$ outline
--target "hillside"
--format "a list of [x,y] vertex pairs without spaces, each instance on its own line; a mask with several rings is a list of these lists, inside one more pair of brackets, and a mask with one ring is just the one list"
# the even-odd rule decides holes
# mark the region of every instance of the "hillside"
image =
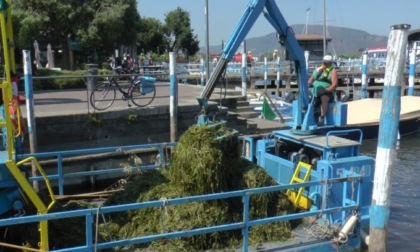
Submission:
[[[353,55],[358,54],[365,49],[369,48],[382,47],[386,46],[388,38],[389,37],[373,35],[361,30],[339,27],[329,26],[327,36],[333,40],[328,45],[328,51],[331,52],[335,51],[336,55]],[[274,32],[261,37],[248,38],[246,41],[247,50],[251,50],[256,55],[267,53],[271,53],[274,49],[278,49],[280,46],[277,40],[276,32]],[[323,35],[323,25],[308,25],[308,34],[316,34]],[[300,34],[304,29],[304,25],[291,25],[296,34]],[[210,52],[220,52],[220,45],[210,46]],[[202,51],[206,51],[203,47]]]

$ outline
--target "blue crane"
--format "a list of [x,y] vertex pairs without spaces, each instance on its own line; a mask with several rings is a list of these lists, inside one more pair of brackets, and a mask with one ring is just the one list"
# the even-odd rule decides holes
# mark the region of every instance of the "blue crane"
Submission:
[[[309,99],[308,75],[303,51],[298,42],[291,27],[288,25],[274,0],[251,0],[248,4],[242,16],[226,44],[212,74],[209,78],[206,85],[198,99],[199,105],[203,108],[203,112],[200,116],[199,120],[199,124],[210,124],[211,122],[207,108],[209,99],[217,83],[221,77],[228,63],[234,55],[259,16],[262,13],[278,34],[279,42],[285,47],[289,54],[291,60],[295,66],[299,91],[299,95],[295,105],[293,114],[294,120],[290,125],[294,133],[299,134],[311,134],[317,131],[319,128],[316,123],[314,103]],[[328,128],[345,124],[346,111],[347,107],[340,103],[335,103],[330,105],[339,109],[328,109],[332,112],[327,117],[327,125],[322,128]],[[341,112],[338,117],[332,113],[336,113],[337,111]]]

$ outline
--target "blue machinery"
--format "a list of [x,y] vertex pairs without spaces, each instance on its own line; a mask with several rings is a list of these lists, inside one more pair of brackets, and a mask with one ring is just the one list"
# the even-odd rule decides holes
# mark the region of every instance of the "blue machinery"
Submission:
[[[49,180],[57,180],[58,194],[64,194],[63,183],[66,177],[88,176],[121,172],[119,168],[97,171],[67,174],[63,172],[62,160],[65,155],[79,155],[115,151],[114,149],[151,148],[150,145],[81,150],[73,151],[35,154],[31,156],[23,155],[13,155],[13,141],[10,122],[6,112],[6,119],[2,126],[8,128],[8,149],[3,155],[1,167],[0,196],[2,213],[11,215],[16,211],[20,212],[29,199],[38,209],[38,216],[24,216],[0,219],[0,227],[33,222],[40,222],[40,250],[45,251],[49,250],[48,237],[48,220],[85,216],[86,245],[54,251],[94,251],[107,248],[128,246],[164,238],[168,239],[236,229],[241,229],[243,236],[242,251],[248,251],[248,230],[252,226],[313,216],[317,218],[320,224],[336,227],[339,232],[333,238],[295,244],[282,248],[286,251],[354,251],[361,248],[361,233],[369,227],[369,210],[371,202],[375,161],[370,157],[358,155],[362,137],[362,131],[330,131],[325,135],[314,134],[320,129],[316,124],[317,110],[309,99],[306,68],[303,53],[296,40],[292,31],[285,21],[274,0],[251,0],[227,44],[212,75],[198,100],[204,111],[199,119],[200,124],[214,123],[207,110],[207,102],[226,66],[258,17],[262,13],[277,32],[281,43],[285,45],[295,65],[300,90],[299,98],[294,104],[294,122],[290,125],[292,129],[275,131],[263,138],[243,137],[243,157],[256,163],[278,182],[278,186],[172,199],[88,209],[50,214],[48,211],[55,202]],[[158,234],[115,241],[101,242],[95,241],[94,219],[103,214],[160,206],[227,198],[241,197],[243,204],[243,221],[215,226]],[[249,220],[249,195],[284,190],[297,209],[305,210],[292,214],[254,220]],[[346,124],[346,106],[339,103],[331,103],[323,130]],[[51,203],[47,208],[28,183],[32,180],[44,180],[51,195]],[[43,157],[57,158],[57,174],[46,175],[35,159]],[[18,167],[30,161],[35,162],[42,176],[27,179]],[[4,38],[10,38],[5,25],[4,15],[1,11],[3,45],[7,44]],[[166,162],[160,158],[158,165],[137,167],[136,169],[150,169],[166,166]],[[343,136],[360,132],[360,140],[350,140]],[[158,144],[155,147],[163,158],[163,150],[170,145]],[[2,86],[10,87],[10,75]],[[3,92],[3,100],[8,99],[7,92]],[[11,62],[6,61],[6,73]],[[5,46],[5,56],[9,54]]]
[[[279,185],[275,186],[220,193],[146,202],[102,207],[64,212],[46,213],[33,216],[24,216],[0,219],[0,227],[36,222],[56,220],[80,217],[85,217],[85,225],[80,227],[81,231],[85,230],[86,238],[85,245],[81,246],[49,251],[94,251],[107,248],[120,247],[149,242],[160,239],[168,239],[237,229],[241,229],[243,234],[243,251],[248,251],[248,231],[250,227],[269,223],[311,217],[319,218],[332,226],[341,227],[348,220],[357,216],[358,223],[351,226],[347,232],[333,240],[320,240],[316,243],[301,243],[289,251],[337,251],[337,245],[340,251],[352,250],[361,246],[359,231],[369,225],[369,210],[374,162],[372,158],[361,156],[348,157],[339,159],[334,157],[346,149],[351,149],[351,152],[357,153],[360,142],[349,140],[344,142],[332,134],[327,137],[328,143],[321,143],[327,139],[315,136],[312,140],[306,139],[316,147],[325,146],[329,160],[318,161],[318,169],[312,171],[310,181],[300,183],[289,183],[288,179],[292,178],[294,162],[286,160],[276,155],[268,153],[260,153],[264,161],[273,165],[265,165],[266,171],[278,181]],[[240,197],[243,203],[243,221],[239,222],[168,233],[160,233],[153,235],[120,240],[110,240],[106,242],[96,242],[94,238],[96,233],[95,222],[99,216],[111,213],[122,212],[145,208],[156,207],[219,199],[231,198]],[[121,152],[133,150],[154,149],[160,156],[156,164],[146,164],[136,167],[132,167],[133,170],[143,170],[165,167],[167,163],[166,149],[175,145],[175,143],[154,144],[112,147],[97,149],[86,149],[70,151],[61,151],[35,154],[30,156],[25,154],[21,158],[47,158],[57,160],[56,172],[52,172],[45,178],[40,176],[28,178],[31,181],[48,179],[58,187],[59,196],[65,194],[63,186],[65,179],[78,177],[95,176],[123,173],[123,169],[119,167],[112,167],[101,170],[65,173],[63,169],[63,160],[68,157],[74,157],[80,155]],[[251,195],[277,191],[298,190],[302,188],[308,188],[304,194],[312,203],[309,211],[303,211],[298,213],[255,220],[249,220],[249,199]],[[290,154],[297,160],[307,160],[302,152]],[[266,144],[261,139],[256,145]],[[49,250],[44,246],[43,250]]]

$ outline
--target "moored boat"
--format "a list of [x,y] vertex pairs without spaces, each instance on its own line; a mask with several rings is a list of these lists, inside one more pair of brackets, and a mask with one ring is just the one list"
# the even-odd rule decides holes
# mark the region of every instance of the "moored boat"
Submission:
[[[370,140],[377,139],[379,134],[379,128],[381,109],[383,100],[380,98],[372,98],[370,99],[364,99],[347,102],[347,125],[339,128],[342,129],[355,129],[357,128],[362,130],[364,140]],[[420,97],[416,96],[403,96],[401,99],[401,106],[399,128],[399,134],[400,136],[414,133],[420,130]]]

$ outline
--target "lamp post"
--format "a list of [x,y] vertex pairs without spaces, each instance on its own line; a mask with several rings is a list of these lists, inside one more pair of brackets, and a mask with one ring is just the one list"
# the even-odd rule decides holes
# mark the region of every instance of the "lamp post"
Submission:
[[324,0],[323,3],[323,56],[327,55],[326,54],[326,0]]
[[208,80],[210,75],[209,64],[209,24],[208,7],[208,0],[205,0],[205,18],[206,42],[206,60],[205,64],[206,74],[206,83]]

